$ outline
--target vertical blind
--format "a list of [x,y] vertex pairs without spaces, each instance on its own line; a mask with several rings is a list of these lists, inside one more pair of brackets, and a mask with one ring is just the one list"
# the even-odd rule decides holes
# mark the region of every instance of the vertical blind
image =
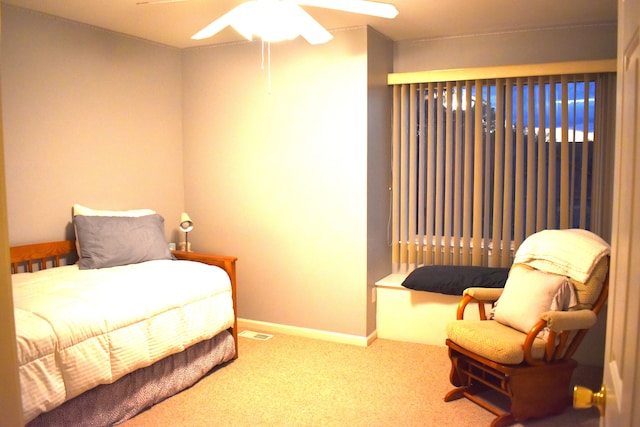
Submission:
[[584,228],[605,236],[610,228],[611,166],[614,142],[615,76],[611,72],[594,74],[566,75],[403,84],[393,85],[392,191],[391,226],[393,264],[396,269],[425,264],[510,266],[516,249],[528,235],[545,228]]

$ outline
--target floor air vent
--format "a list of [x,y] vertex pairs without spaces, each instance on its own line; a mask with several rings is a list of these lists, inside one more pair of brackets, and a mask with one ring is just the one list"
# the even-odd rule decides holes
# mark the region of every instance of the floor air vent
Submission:
[[273,335],[246,330],[245,330],[237,334],[240,336],[258,340],[267,340],[273,337]]

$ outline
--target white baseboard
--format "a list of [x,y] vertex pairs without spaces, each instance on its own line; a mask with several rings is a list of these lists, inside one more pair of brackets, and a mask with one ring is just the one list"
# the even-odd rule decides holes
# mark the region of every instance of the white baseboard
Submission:
[[367,337],[344,334],[306,328],[284,325],[246,319],[238,318],[238,327],[240,331],[247,329],[274,334],[278,333],[309,338],[359,346],[366,347],[372,343],[377,337],[377,332],[375,331]]

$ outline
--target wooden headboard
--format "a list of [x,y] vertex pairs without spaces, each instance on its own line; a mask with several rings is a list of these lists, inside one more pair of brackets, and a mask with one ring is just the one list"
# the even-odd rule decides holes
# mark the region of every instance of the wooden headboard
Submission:
[[34,265],[36,265],[38,270],[46,269],[49,266],[56,267],[60,267],[60,260],[66,256],[74,254],[77,259],[75,241],[71,240],[60,241],[34,244],[10,247],[10,260],[12,273],[16,273],[20,271],[20,267],[24,265],[25,271],[34,272]]

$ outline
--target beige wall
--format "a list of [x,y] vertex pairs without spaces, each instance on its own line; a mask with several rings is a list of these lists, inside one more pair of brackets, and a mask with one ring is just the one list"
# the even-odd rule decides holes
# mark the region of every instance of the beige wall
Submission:
[[617,25],[613,23],[607,25],[578,26],[567,28],[556,28],[516,31],[488,34],[478,34],[467,36],[405,41],[395,43],[394,60],[394,72],[403,72],[523,64],[547,63],[616,58],[616,37]]
[[[9,234],[11,245],[72,238],[70,223],[73,202],[99,208],[126,209],[142,207],[154,208],[171,224],[177,224],[183,203],[181,93],[181,51],[3,5],[2,85]],[[167,226],[167,233],[170,237],[174,228]]]
[[[326,45],[312,46],[300,39],[271,46],[271,92],[268,91],[268,72],[260,70],[261,44],[256,42],[186,50],[184,54],[185,205],[196,225],[190,237],[195,249],[230,253],[238,256],[239,316],[247,319],[361,336],[367,335],[367,249],[368,71],[367,28],[335,32],[335,38]],[[384,209],[387,203],[381,199],[378,209]]]
[[[8,268],[1,268],[0,273],[0,350],[0,377],[2,381],[2,386],[0,390],[0,411],[2,418],[0,425],[15,426],[22,425],[23,421],[21,404],[20,387],[18,375],[18,369],[17,354],[15,342],[15,322],[13,312],[13,302],[10,272]],[[4,167],[4,156],[2,128],[2,111],[0,107],[0,263],[4,266],[9,266],[9,251],[8,224],[6,204],[6,191]],[[0,71],[2,62],[0,60]],[[2,29],[0,24],[0,34]]]
[[393,70],[393,44],[389,39],[373,30],[368,30],[367,50],[368,65],[367,138],[368,143],[367,152],[367,282],[366,294],[362,296],[362,300],[367,301],[367,335],[376,330],[376,305],[373,292],[375,292],[375,282],[391,272],[391,247],[388,234],[390,207],[391,163],[391,152],[390,147],[392,119],[392,88],[387,85],[387,74]]

